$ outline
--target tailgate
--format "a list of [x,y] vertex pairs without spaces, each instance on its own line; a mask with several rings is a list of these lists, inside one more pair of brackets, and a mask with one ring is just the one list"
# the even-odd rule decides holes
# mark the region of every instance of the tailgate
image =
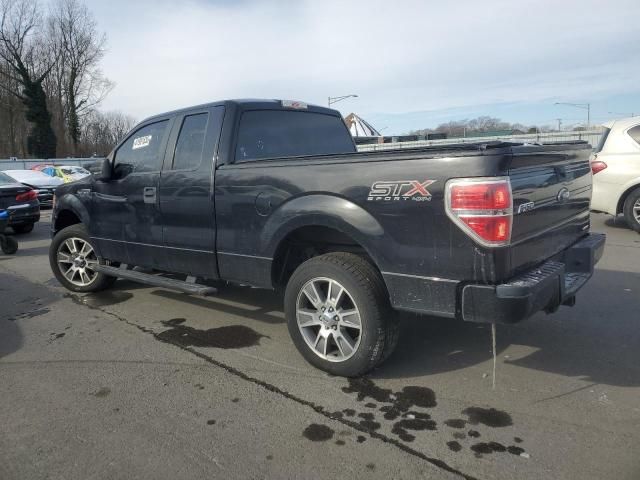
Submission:
[[513,275],[545,260],[568,247],[586,234],[589,229],[589,209],[591,194],[592,178],[589,161],[591,146],[585,142],[577,142],[549,145],[527,145],[513,148],[513,156],[509,168],[513,199],[513,210],[512,243],[503,273]]

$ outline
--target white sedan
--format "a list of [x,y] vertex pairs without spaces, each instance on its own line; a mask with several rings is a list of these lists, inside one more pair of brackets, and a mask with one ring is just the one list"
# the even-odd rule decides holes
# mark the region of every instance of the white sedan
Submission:
[[593,189],[591,209],[595,211],[604,212],[615,216],[622,213],[631,228],[640,232],[640,117],[633,117],[610,122],[604,125],[605,130],[591,161],[593,175]]

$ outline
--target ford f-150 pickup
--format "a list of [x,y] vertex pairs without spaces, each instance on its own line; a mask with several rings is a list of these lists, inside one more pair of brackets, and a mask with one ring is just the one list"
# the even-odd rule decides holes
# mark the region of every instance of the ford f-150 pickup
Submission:
[[55,276],[67,289],[77,292],[94,292],[108,287],[118,277],[197,294],[213,294],[213,279],[284,291],[284,309],[291,338],[303,356],[316,367],[341,376],[360,376],[384,360],[393,351],[399,335],[396,309],[472,322],[516,323],[539,311],[553,312],[561,305],[574,305],[576,293],[591,276],[604,248],[604,235],[590,233],[589,205],[591,194],[590,146],[583,142],[542,145],[498,142],[458,144],[393,151],[358,152],[338,111],[293,101],[260,100],[221,101],[155,116],[138,124],[106,159],[101,160],[90,177],[57,188],[49,259]]

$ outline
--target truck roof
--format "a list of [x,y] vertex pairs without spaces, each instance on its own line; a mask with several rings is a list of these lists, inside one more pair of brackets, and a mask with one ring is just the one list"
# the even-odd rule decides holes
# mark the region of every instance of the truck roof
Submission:
[[[200,108],[205,108],[215,106],[232,106],[242,110],[300,110],[328,114],[335,116],[341,116],[340,112],[334,109],[312,104],[308,104],[303,102],[279,99],[231,99],[206,103],[182,108],[154,115],[146,118],[138,123],[144,123],[157,118],[192,110]],[[294,107],[283,106],[283,102],[291,102],[302,106]]]

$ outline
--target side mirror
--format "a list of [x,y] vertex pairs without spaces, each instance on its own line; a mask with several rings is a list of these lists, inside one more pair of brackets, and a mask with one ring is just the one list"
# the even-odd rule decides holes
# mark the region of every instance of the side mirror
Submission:
[[112,166],[110,160],[106,157],[95,162],[88,166],[88,169],[92,174],[96,180],[106,182],[110,181],[112,178]]

